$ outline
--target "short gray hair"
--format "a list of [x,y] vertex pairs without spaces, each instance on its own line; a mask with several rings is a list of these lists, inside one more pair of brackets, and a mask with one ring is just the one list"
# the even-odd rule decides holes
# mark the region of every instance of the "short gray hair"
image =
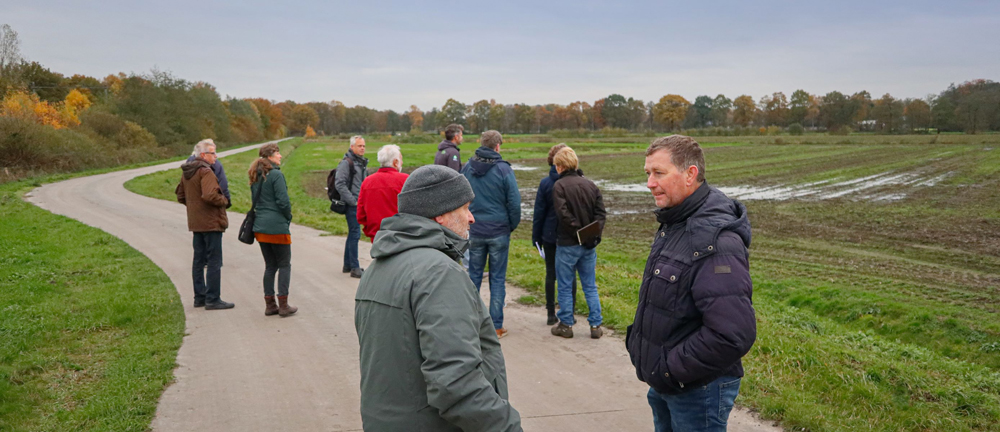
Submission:
[[209,138],[210,139],[204,139],[198,142],[194,147],[192,154],[193,156],[198,157],[203,153],[209,152],[209,147],[216,147],[214,140]]
[[377,154],[377,159],[381,167],[391,167],[393,162],[398,159],[402,162],[401,150],[399,146],[394,144],[389,144],[381,147]]
[[490,130],[483,132],[480,138],[480,142],[481,146],[494,150],[502,143],[502,135],[498,131],[494,130]]
[[363,139],[364,138],[360,135],[355,135],[350,138],[350,146],[353,147],[359,139]]
[[697,182],[705,182],[705,160],[703,151],[696,140],[688,136],[678,135],[669,135],[671,136],[657,138],[650,144],[645,153],[647,157],[659,151],[667,151],[671,157],[671,161],[679,171],[685,171],[689,166],[694,166],[698,168]]

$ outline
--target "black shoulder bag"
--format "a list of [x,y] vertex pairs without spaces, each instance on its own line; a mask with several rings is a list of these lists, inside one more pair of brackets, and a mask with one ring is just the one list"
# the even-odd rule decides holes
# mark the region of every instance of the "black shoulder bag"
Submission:
[[[330,211],[340,214],[347,214],[348,204],[343,200],[342,200],[338,191],[334,190],[332,193],[328,193],[331,199]],[[345,158],[349,163],[348,167],[349,171],[347,185],[348,191],[352,187],[354,175],[354,162],[352,158],[348,157]]]
[[247,213],[245,218],[240,228],[238,236],[238,240],[243,243],[250,245],[254,243],[255,238],[253,228],[255,221],[255,207],[264,186],[264,182],[267,178],[259,175],[261,184],[257,192],[252,199],[252,204],[251,208]]

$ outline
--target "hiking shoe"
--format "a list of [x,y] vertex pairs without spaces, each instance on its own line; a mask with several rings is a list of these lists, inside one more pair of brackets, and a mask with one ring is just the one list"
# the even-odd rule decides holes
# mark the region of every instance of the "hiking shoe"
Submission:
[[350,277],[355,278],[361,278],[364,270],[360,268],[355,268],[350,270]]
[[208,303],[204,306],[206,310],[218,310],[229,309],[234,308],[235,304],[234,303],[226,302],[220,299],[216,302],[212,303]]
[[557,326],[552,326],[551,331],[552,335],[561,337],[566,338],[573,338],[573,331],[571,326],[568,326],[560,322]]
[[497,338],[499,339],[502,338],[508,334],[508,330],[504,328],[499,328],[501,329],[496,329]]
[[603,335],[603,331],[602,327],[599,325],[597,326],[591,326],[590,329],[591,338],[594,339],[598,339]]
[[353,270],[349,267],[345,266],[342,268],[342,272],[345,273],[349,273]]
[[193,306],[194,307],[196,308],[205,307],[206,303],[204,298],[198,299],[197,297],[194,301]]

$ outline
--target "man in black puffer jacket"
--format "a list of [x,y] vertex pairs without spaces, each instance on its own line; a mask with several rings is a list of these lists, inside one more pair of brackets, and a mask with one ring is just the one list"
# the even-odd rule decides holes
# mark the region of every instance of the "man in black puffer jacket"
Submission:
[[740,358],[749,351],[756,338],[755,314],[752,304],[752,288],[748,260],[751,231],[745,207],[704,182],[704,154],[697,142],[690,137],[674,135],[655,140],[646,151],[647,184],[660,210],[656,212],[660,226],[655,235],[643,277],[634,323],[627,328],[626,345],[639,379],[650,385],[648,400],[652,408],[656,431],[724,431],[744,372]]

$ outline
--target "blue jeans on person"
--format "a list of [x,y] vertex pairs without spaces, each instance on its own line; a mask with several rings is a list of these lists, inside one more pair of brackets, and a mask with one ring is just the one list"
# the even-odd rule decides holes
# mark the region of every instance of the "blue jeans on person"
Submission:
[[203,301],[207,304],[211,304],[220,301],[221,281],[221,268],[223,264],[222,247],[222,232],[193,232],[193,247],[194,251],[192,271],[195,302]]
[[488,259],[489,269],[490,302],[489,310],[495,329],[503,329],[503,310],[506,292],[505,285],[510,238],[510,234],[491,238],[470,237],[469,258],[469,275],[478,292],[481,286],[484,269]]
[[702,432],[726,432],[728,419],[738,393],[741,379],[729,376],[723,376],[710,383],[677,395],[669,395],[661,394],[650,388],[647,398],[653,412],[654,430],[658,432],[677,432],[681,431]]
[[574,275],[578,273],[582,290],[589,308],[588,323],[594,327],[601,325],[603,320],[601,312],[601,306],[596,283],[596,249],[588,249],[578,245],[574,246],[560,246],[556,247],[556,276],[558,284],[558,297],[559,309],[557,316],[560,322],[566,325],[571,326],[575,324],[573,305]]
[[345,245],[344,260],[343,269],[351,269],[360,268],[359,260],[358,245],[361,235],[361,230],[357,218],[357,206],[348,206],[347,211],[345,215],[348,227],[348,234]]

